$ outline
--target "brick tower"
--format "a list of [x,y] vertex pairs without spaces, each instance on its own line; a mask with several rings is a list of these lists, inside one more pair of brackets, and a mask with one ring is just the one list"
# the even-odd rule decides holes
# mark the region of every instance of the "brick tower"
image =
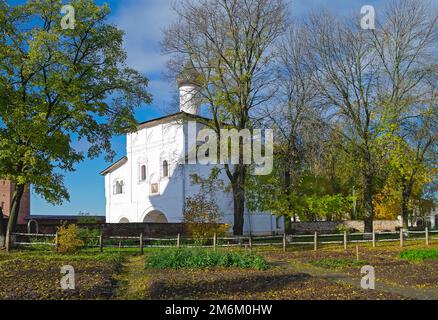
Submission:
[[[15,188],[14,184],[10,181],[6,180],[0,180],[0,207],[2,207],[4,215],[8,218],[12,203],[13,193]],[[22,197],[19,214],[18,219],[18,224],[26,224],[27,222],[26,218],[30,216],[30,192],[27,186],[26,189]]]

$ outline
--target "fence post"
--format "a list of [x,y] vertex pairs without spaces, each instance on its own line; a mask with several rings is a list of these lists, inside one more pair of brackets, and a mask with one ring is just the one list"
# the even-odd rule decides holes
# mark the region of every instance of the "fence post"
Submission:
[[286,252],[287,248],[287,244],[286,233],[284,233],[283,236],[283,252]]
[[373,229],[372,236],[372,242],[373,248],[376,248],[376,234],[374,230]]
[[318,247],[318,234],[319,233],[315,232],[314,237],[314,251],[317,251]]
[[101,233],[99,237],[99,249],[102,254],[103,251],[103,245],[104,247],[103,240],[103,233]]
[[59,251],[59,238],[58,231],[56,231],[55,238],[55,249],[58,254]]
[[143,233],[140,233],[140,247],[141,253],[143,256],[144,252],[144,246],[143,237]]
[[213,246],[215,252],[217,249],[217,233],[214,233],[213,240]]
[[347,231],[344,231],[344,250],[347,250],[348,248]]
[[401,228],[400,231],[400,247],[403,247],[404,245],[404,240],[403,235],[404,237],[403,232],[403,228]]
[[429,229],[430,228],[426,227],[425,232],[426,242],[426,246],[429,246],[430,242],[429,241]]
[[180,246],[180,242],[181,238],[180,240],[180,234],[178,234],[177,237],[177,247],[179,250]]
[[249,248],[252,252],[252,236],[250,233],[249,238]]

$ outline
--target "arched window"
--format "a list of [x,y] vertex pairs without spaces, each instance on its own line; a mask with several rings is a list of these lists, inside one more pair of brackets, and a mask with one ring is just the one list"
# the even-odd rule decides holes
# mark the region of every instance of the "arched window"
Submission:
[[117,194],[123,194],[124,192],[124,184],[123,180],[118,180],[115,182],[114,189],[114,193]]
[[163,162],[163,166],[162,170],[163,174],[163,177],[169,177],[169,165],[167,160],[164,160]]
[[141,171],[140,176],[140,180],[142,181],[146,181],[146,176],[147,172],[146,169],[146,165],[142,165],[140,171]]

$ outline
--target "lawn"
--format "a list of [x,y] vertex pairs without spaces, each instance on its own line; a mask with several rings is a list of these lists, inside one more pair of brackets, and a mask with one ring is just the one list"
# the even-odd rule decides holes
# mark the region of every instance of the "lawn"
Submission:
[[[374,248],[366,245],[360,246],[358,262],[355,246],[345,251],[338,247],[321,249],[316,252],[309,250],[289,250],[285,252],[273,247],[256,250],[230,249],[214,251],[207,249],[184,250],[166,249],[145,249],[145,255],[140,255],[138,250],[105,249],[103,254],[97,249],[89,249],[73,255],[57,255],[52,251],[43,249],[14,251],[10,254],[0,251],[0,299],[84,299],[89,300],[112,299],[207,299],[244,300],[248,299],[309,300],[341,300],[400,299],[415,298],[415,290],[423,289],[438,295],[438,245],[427,248],[414,244],[403,249],[395,245],[387,245]],[[365,265],[375,266],[378,284],[377,290],[365,291],[360,288],[360,268]],[[64,291],[60,289],[61,269],[65,265],[74,266],[76,273],[76,291]],[[378,288],[383,283],[390,287],[405,288],[409,291],[390,291]],[[355,280],[351,282],[340,281],[344,276]],[[332,279],[331,274],[341,275],[340,279]]]
[[[0,251],[0,300],[30,300],[75,299],[96,300],[113,298],[117,284],[115,277],[121,270],[123,256],[113,253],[97,254],[84,253],[73,255],[58,255],[50,251],[16,251],[10,254]],[[61,289],[60,282],[62,276],[60,268],[66,265],[71,265],[75,270],[76,290],[65,291]]]
[[412,249],[404,251],[400,253],[400,258],[403,259],[410,261],[438,261],[438,248],[434,248],[432,249]]
[[297,264],[317,267],[328,272],[337,271],[352,277],[361,277],[361,267],[365,265],[370,265],[374,267],[376,271],[376,277],[378,282],[405,288],[426,288],[438,290],[438,245],[435,244],[428,248],[424,248],[422,244],[417,243],[413,243],[403,249],[396,245],[379,245],[376,249],[366,244],[359,247],[359,261],[356,261],[356,247],[350,247],[347,251],[336,248],[329,248],[315,252],[311,251],[291,252],[284,253],[280,252],[267,252],[265,255],[268,261],[287,261],[293,265]]

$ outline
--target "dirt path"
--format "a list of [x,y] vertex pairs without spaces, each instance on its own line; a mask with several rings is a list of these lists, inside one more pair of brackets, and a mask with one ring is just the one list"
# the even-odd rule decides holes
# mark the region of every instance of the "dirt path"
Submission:
[[[354,277],[341,272],[324,269],[307,264],[294,260],[293,262],[283,261],[279,263],[279,264],[296,272],[308,273],[309,275],[321,278],[334,282],[342,284],[347,284],[359,289],[362,289],[360,284],[361,278],[360,276]],[[376,282],[376,290],[400,295],[410,299],[421,300],[438,300],[438,288],[422,288],[402,287],[388,284],[377,279]]]
[[144,300],[147,292],[148,285],[150,278],[145,274],[144,269],[144,262],[145,264],[144,256],[136,256],[134,257],[130,257],[128,261],[124,265],[122,274],[117,279],[119,283],[118,289],[115,298],[117,300]]

